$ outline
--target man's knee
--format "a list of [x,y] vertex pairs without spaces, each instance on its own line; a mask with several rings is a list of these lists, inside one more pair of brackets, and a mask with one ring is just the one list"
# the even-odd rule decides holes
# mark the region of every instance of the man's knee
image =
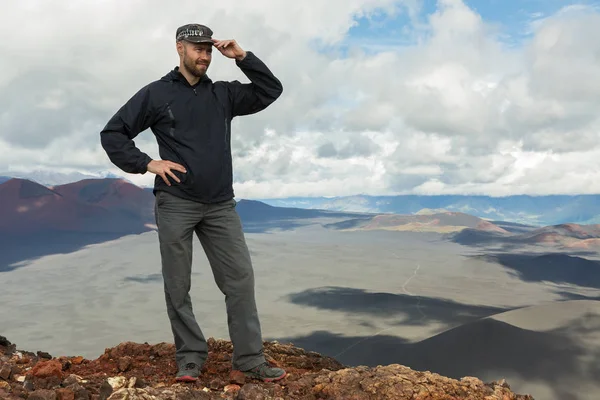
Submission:
[[229,275],[225,286],[226,294],[233,295],[242,295],[253,292],[255,283],[254,278],[254,273],[251,265],[245,263],[234,270],[236,273]]

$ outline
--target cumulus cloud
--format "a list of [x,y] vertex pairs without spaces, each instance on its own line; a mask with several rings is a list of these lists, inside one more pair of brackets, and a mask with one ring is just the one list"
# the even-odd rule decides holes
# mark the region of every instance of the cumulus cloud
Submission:
[[[413,193],[578,193],[600,191],[600,172],[593,164],[600,154],[600,118],[596,111],[600,105],[600,37],[595,33],[600,22],[600,13],[590,7],[569,7],[531,23],[530,37],[515,46],[504,43],[504,34],[460,0],[438,0],[436,11],[422,20],[418,1],[372,0],[346,0],[290,2],[258,0],[245,4],[232,0],[203,4],[185,0],[176,8],[158,1],[46,2],[33,0],[6,5],[0,17],[0,33],[13,39],[0,42],[0,171],[14,169],[47,169],[89,172],[112,170],[139,184],[152,184],[152,175],[127,175],[113,168],[100,146],[98,132],[119,106],[141,87],[165,74],[178,63],[173,41],[176,27],[191,21],[209,24],[218,38],[233,38],[263,59],[285,85],[282,97],[264,112],[233,121],[235,190],[239,197]],[[400,31],[402,45],[372,47],[370,40],[348,40],[348,33],[360,18],[382,13],[408,16],[406,28]],[[246,79],[233,62],[216,55],[208,72],[212,79]],[[159,153],[150,130],[137,137],[136,145],[156,159]]]

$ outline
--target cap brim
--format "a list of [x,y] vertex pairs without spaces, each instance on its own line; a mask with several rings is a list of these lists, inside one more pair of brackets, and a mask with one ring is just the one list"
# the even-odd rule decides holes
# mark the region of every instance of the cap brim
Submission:
[[182,38],[181,40],[187,41],[193,43],[205,43],[214,44],[211,38],[205,37],[189,37],[187,38]]

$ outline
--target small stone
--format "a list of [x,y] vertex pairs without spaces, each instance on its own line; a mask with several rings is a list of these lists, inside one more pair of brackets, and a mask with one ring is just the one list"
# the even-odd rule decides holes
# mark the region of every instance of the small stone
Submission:
[[99,390],[99,400],[107,400],[113,392],[113,388],[112,387],[108,382],[109,381],[104,381],[101,386]]
[[76,356],[78,357],[75,357],[70,360],[72,364],[76,365],[80,365],[83,361],[85,359],[81,356]]
[[35,365],[31,371],[31,374],[36,378],[48,378],[53,376],[58,378],[62,378],[62,367],[61,363],[57,360],[53,360],[49,361],[43,361],[39,362]]
[[267,390],[256,384],[249,384],[251,383],[243,385],[237,395],[236,400],[267,400],[272,398]]
[[110,385],[113,389],[115,391],[122,388],[126,386],[127,382],[126,378],[122,376],[117,376],[115,377],[109,377],[107,380]]
[[4,364],[0,370],[0,378],[4,379],[5,380],[9,380],[12,374],[12,367],[8,364]]
[[10,384],[8,382],[4,381],[0,381],[0,389],[4,389],[8,391],[10,390]]
[[6,337],[2,336],[0,336],[0,346],[8,347],[12,345],[12,344]]
[[[28,391],[33,391],[35,390],[35,386],[31,377],[26,376],[26,378],[24,382],[23,383],[23,387]],[[47,383],[43,382],[39,382],[38,388],[41,389],[50,389],[47,387],[45,387]],[[43,378],[39,379],[43,381]]]
[[27,393],[26,389],[21,386],[14,386],[16,387],[12,387],[12,393],[17,396],[24,398],[26,398],[28,395],[28,391]]
[[33,392],[28,396],[28,400],[57,400],[57,396],[54,390],[40,389]]
[[235,384],[237,384],[241,386],[245,384],[246,380],[246,376],[243,372],[236,370],[235,370],[230,373],[230,383]]
[[137,388],[143,388],[149,385],[143,377],[136,377],[136,381],[135,386]]
[[223,388],[223,383],[221,379],[217,378],[214,378],[209,384],[210,389],[215,390],[219,390],[222,386]]
[[67,389],[71,389],[74,393],[74,400],[90,400],[91,396],[91,395],[89,391],[79,384],[75,383],[75,384],[68,386]]
[[37,351],[37,355],[38,357],[43,359],[47,359],[49,360],[53,358],[49,353],[40,351]]
[[69,386],[76,383],[80,383],[84,380],[79,376],[74,374],[70,374],[63,382],[63,386]]
[[11,400],[15,398],[10,395],[9,396],[9,392],[1,387],[0,388],[0,399],[7,399]]
[[239,385],[235,384],[229,384],[224,387],[224,392],[227,393],[232,392],[236,392],[240,390],[241,388]]
[[136,386],[137,378],[135,377],[131,377],[127,385],[128,388],[134,388]]
[[63,388],[61,388],[56,390],[57,398],[57,400],[73,400],[75,399],[75,395],[73,391],[69,389]]
[[16,364],[21,364],[19,365],[27,364],[31,362],[31,359],[28,357],[24,356],[16,360]]
[[127,356],[123,356],[125,357],[121,357],[118,361],[118,370],[121,372],[123,372],[128,371],[132,364],[132,360],[131,357]]
[[20,382],[21,382],[21,383],[25,381],[25,376],[21,375],[17,375],[14,377],[15,381]]
[[61,363],[62,367],[62,370],[65,371],[69,369],[71,367],[72,363],[70,360],[65,357],[61,357],[57,360]]
[[19,375],[23,373],[23,368],[21,366],[13,365],[12,368],[12,376]]

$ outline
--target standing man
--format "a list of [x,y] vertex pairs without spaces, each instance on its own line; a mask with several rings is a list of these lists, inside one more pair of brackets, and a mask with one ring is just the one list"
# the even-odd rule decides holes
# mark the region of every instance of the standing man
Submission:
[[[244,371],[248,376],[266,381],[278,380],[286,375],[285,370],[270,367],[263,354],[261,330],[255,302],[253,267],[234,200],[230,128],[233,117],[259,112],[275,101],[282,93],[282,84],[259,58],[250,51],[245,51],[233,40],[217,40],[212,38],[212,30],[200,24],[189,24],[176,29],[176,47],[180,61],[179,65],[160,79],[142,88],[118,110],[101,132],[101,143],[111,161],[125,172],[143,174],[147,172],[156,174],[154,185],[156,221],[158,228],[166,304],[175,343],[178,381],[196,381],[208,356],[207,343],[193,313],[190,295],[193,235],[197,235],[209,261],[216,283],[225,296],[229,334],[234,347],[232,363],[234,369]],[[251,82],[245,84],[235,81],[212,81],[206,74],[212,58],[213,47],[226,57],[232,59]],[[149,127],[157,139],[161,160],[153,160],[135,146],[133,139]]]

